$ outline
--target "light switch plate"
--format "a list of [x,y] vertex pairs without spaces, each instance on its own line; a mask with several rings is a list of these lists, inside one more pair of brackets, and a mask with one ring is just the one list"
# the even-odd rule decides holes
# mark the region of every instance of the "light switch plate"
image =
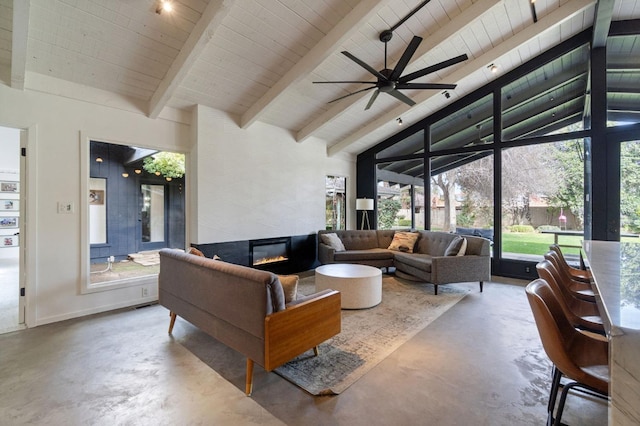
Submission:
[[73,202],[58,202],[58,213],[61,214],[70,214],[74,212],[74,206]]

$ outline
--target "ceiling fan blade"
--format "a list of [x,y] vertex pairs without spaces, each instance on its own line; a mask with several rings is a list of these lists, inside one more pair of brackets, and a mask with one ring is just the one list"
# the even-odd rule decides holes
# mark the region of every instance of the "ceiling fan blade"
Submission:
[[388,92],[387,93],[399,100],[410,106],[416,105],[415,104],[415,102],[407,96],[403,94],[397,90],[393,90]]
[[376,90],[372,95],[369,100],[365,108],[365,110],[368,110],[372,106],[378,95],[380,91],[378,90]]
[[387,80],[387,77],[386,77],[378,71],[373,68],[369,65],[364,62],[346,51],[342,51],[343,54],[352,60],[372,74],[378,78],[382,80]]
[[396,85],[396,89],[434,89],[438,90],[455,89],[457,85],[455,84],[450,84],[428,83],[405,83]]
[[338,84],[347,83],[369,84],[377,84],[377,82],[367,81],[314,81],[311,83],[317,84],[321,84],[334,83]]
[[332,100],[327,103],[332,103],[343,99],[356,94],[366,91],[376,88],[376,86],[371,86],[373,87],[370,87],[353,92],[338,98]]
[[458,56],[426,68],[417,71],[404,76],[398,79],[398,83],[406,83],[413,80],[426,75],[440,70],[451,66],[468,59],[468,55],[465,54]]
[[412,57],[419,46],[423,39],[418,36],[414,36],[407,48],[405,50],[389,77],[389,80],[395,81],[401,76],[409,62]]

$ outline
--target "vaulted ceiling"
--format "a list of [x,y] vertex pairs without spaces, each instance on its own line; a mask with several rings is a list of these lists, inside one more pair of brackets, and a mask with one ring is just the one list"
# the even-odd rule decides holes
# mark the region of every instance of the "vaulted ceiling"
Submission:
[[[329,156],[342,152],[357,154],[397,132],[397,117],[409,125],[463,96],[601,20],[606,31],[608,20],[640,19],[640,0],[559,0],[507,0],[432,0],[398,27],[388,43],[388,67],[392,69],[415,35],[424,38],[406,69],[406,74],[465,53],[470,59],[415,80],[422,83],[452,83],[458,86],[445,97],[441,90],[404,90],[416,104],[411,107],[383,93],[369,110],[365,110],[371,90],[332,103],[328,102],[368,86],[359,84],[313,84],[318,80],[376,80],[370,73],[340,52],[347,51],[379,71],[385,68],[385,44],[378,39],[381,32],[394,26],[420,4],[423,0],[172,0],[173,12],[156,13],[160,1],[152,0],[0,0],[0,82],[19,90],[36,90],[96,102],[112,98],[99,95],[109,91],[132,107],[155,119],[167,108],[188,109],[197,103],[224,111],[235,117],[239,127],[246,128],[259,121],[287,129],[300,144],[312,137],[326,141]],[[496,64],[498,73],[491,73],[489,65]]]

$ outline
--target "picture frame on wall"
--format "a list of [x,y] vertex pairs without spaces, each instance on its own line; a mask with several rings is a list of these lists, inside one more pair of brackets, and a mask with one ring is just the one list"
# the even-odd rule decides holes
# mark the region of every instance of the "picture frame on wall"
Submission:
[[17,235],[2,235],[4,236],[0,236],[0,248],[17,247],[19,246],[19,236]]
[[19,209],[19,200],[17,199],[0,199],[0,211],[18,211]]
[[0,229],[9,229],[18,228],[19,226],[18,217],[0,217]]
[[0,193],[19,193],[19,182],[15,181],[0,181]]

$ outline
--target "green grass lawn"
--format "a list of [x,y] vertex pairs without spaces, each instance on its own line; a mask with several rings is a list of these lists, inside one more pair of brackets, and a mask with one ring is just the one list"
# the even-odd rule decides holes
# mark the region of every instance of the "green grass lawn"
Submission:
[[[502,235],[502,251],[505,253],[515,253],[539,255],[543,255],[549,250],[549,246],[554,243],[554,234],[530,233],[516,233],[504,232]],[[581,246],[583,236],[564,236],[560,235],[557,242],[561,246],[563,253],[578,255],[580,251],[580,248],[567,247],[567,245],[574,246]],[[640,238],[633,238],[623,237],[622,242],[629,242],[640,243]]]

